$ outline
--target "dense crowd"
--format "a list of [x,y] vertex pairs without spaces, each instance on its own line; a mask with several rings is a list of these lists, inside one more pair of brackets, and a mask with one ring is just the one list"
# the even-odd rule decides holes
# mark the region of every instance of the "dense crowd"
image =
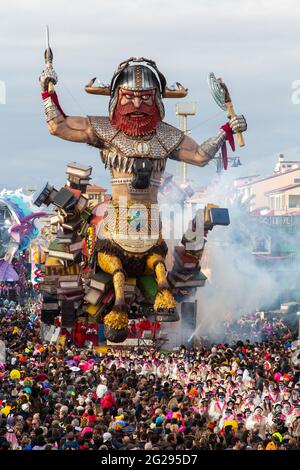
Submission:
[[[41,342],[39,335],[39,306],[36,302],[23,307],[2,302],[0,309],[0,404],[0,450],[7,450],[146,450],[226,450],[278,450],[300,448],[300,369],[294,359],[297,352],[291,333],[282,321],[282,337],[272,331],[263,343],[253,342],[246,338],[230,344],[221,343],[189,350],[184,347],[172,352],[136,349],[128,350],[109,349],[103,354],[91,349],[80,349],[69,343],[64,350],[57,349],[55,345]],[[260,320],[261,327],[266,327],[265,320]]]
[[283,321],[282,317],[275,313],[269,312],[253,312],[255,313],[243,315],[238,320],[228,319],[223,324],[221,330],[221,336],[224,341],[231,343],[241,340],[244,341],[248,339],[252,342],[266,342],[270,338],[281,340],[283,342],[290,337],[291,331],[296,332],[295,324],[290,319],[287,321]]

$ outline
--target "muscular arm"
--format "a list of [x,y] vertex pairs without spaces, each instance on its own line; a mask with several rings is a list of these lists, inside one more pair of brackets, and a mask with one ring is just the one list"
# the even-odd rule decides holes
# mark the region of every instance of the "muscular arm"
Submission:
[[84,117],[70,116],[65,117],[61,114],[48,122],[48,128],[51,135],[54,135],[65,140],[76,142],[87,143],[92,145],[97,143],[97,138],[94,133],[90,124],[88,118]]
[[185,136],[179,146],[178,150],[174,152],[171,158],[180,161],[190,164],[203,167],[214,157],[225,141],[226,137],[226,133],[221,129],[217,134],[206,141],[199,146],[191,137]]
[[[65,140],[76,142],[87,143],[93,145],[97,144],[98,139],[94,133],[87,117],[70,117],[65,114],[60,105],[58,97],[55,91],[53,94],[46,91],[42,91],[42,96],[47,124],[50,133]],[[44,82],[42,82],[43,88],[46,86]]]

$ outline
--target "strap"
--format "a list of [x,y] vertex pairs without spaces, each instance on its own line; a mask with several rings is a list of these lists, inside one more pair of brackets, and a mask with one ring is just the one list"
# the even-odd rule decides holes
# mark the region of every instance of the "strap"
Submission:
[[[228,140],[232,151],[235,151],[235,144],[232,130],[229,123],[227,123],[220,127],[226,134],[226,140]],[[228,159],[227,152],[226,141],[225,141],[222,146],[221,150],[222,154],[223,166],[225,170],[227,170],[228,164]]]
[[60,105],[56,92],[50,93],[48,91],[42,93],[42,99],[45,100],[48,98],[52,98],[51,99],[58,109],[61,114],[66,118],[67,116],[63,111]]

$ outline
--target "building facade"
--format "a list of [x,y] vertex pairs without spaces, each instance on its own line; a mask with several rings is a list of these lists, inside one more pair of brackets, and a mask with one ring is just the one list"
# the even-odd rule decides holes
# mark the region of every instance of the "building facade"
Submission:
[[280,154],[272,174],[262,178],[256,175],[235,180],[235,190],[245,200],[249,200],[249,229],[252,234],[252,253],[256,260],[257,264],[269,269],[278,277],[278,282],[286,287],[282,292],[281,302],[292,300],[299,301],[300,297],[300,177],[300,161],[286,161],[284,155]]
[[260,177],[257,175],[236,179],[235,184],[235,189],[245,200],[249,198],[249,204],[250,212],[256,211],[260,213],[271,211],[273,215],[300,214],[300,162],[294,161],[285,161],[283,154],[280,154],[272,175],[264,177]]
[[96,185],[87,185],[86,193],[85,194],[88,198],[89,200],[97,203],[101,203],[105,201],[106,199],[106,194],[107,190],[104,188],[100,186]]

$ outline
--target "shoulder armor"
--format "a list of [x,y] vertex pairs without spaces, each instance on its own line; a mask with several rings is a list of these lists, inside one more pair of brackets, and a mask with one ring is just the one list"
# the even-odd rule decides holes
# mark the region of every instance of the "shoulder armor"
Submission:
[[180,130],[171,125],[168,124],[164,122],[160,122],[157,126],[156,130],[156,134],[157,138],[167,151],[169,155],[179,144],[183,139],[184,137],[184,133]]
[[94,131],[101,141],[106,142],[108,142],[112,140],[119,131],[111,123],[108,117],[104,116],[88,116],[88,119]]

